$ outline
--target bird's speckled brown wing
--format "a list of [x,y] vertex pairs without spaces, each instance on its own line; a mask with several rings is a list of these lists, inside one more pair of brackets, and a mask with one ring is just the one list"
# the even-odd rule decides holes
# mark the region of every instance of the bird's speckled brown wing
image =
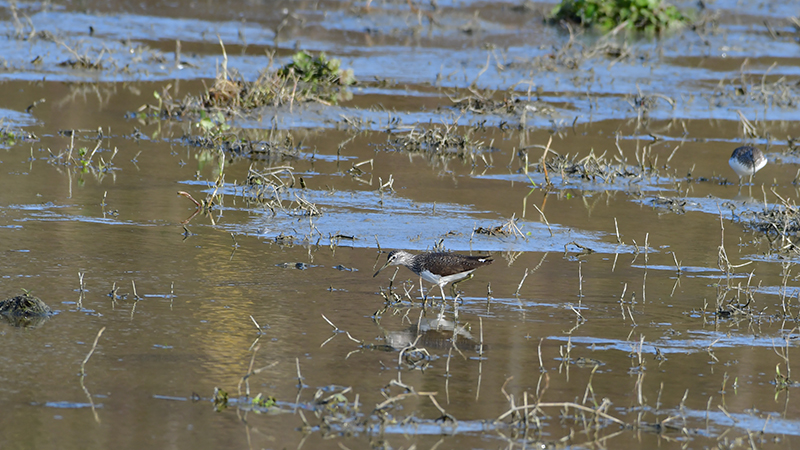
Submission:
[[422,258],[417,258],[416,262],[420,264],[424,264],[429,271],[440,276],[447,276],[472,270],[492,263],[493,259],[487,256],[471,256],[452,253],[439,253],[438,252],[421,254]]

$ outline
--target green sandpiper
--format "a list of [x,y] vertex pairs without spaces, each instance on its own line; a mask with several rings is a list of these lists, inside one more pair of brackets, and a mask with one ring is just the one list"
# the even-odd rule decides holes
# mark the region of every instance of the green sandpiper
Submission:
[[471,276],[477,268],[493,263],[493,259],[488,256],[470,256],[447,252],[429,252],[414,254],[401,250],[396,250],[389,253],[387,261],[373,276],[377,276],[384,268],[394,265],[403,265],[426,281],[439,286],[443,300],[446,298],[442,287],[453,281],[454,286],[459,282]]
[[740,185],[742,177],[749,176],[751,183],[753,175],[767,164],[767,159],[760,149],[750,146],[741,146],[734,150],[729,160],[729,164],[739,177]]

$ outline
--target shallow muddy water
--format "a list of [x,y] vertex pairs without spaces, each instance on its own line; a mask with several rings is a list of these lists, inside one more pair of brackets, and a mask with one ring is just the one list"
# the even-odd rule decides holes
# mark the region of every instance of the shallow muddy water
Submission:
[[[4,3],[0,9],[3,140],[0,144],[0,226],[4,254],[0,300],[30,292],[51,306],[53,314],[26,327],[0,321],[0,447],[5,448],[657,448],[792,448],[800,445],[800,407],[796,401],[797,318],[800,313],[796,232],[781,228],[796,218],[800,84],[800,35],[794,2],[708,1],[695,26],[658,39],[600,35],[542,22],[553,3],[371,1],[367,2],[122,2]],[[299,103],[232,114],[221,120],[232,135],[259,144],[248,152],[197,146],[201,117],[166,118],[146,106],[205,92],[225,67],[247,81],[287,63],[298,48],[340,59],[359,81],[338,104]],[[435,287],[424,309],[417,276],[405,268],[380,271],[390,250],[424,251],[439,248],[495,258],[458,287],[459,300],[442,302]],[[761,147],[770,163],[742,186],[726,161],[742,143]],[[413,146],[431,130],[465,137],[465,146]],[[195,206],[180,190],[199,200],[217,198],[210,210]],[[74,64],[82,56],[93,68]]]

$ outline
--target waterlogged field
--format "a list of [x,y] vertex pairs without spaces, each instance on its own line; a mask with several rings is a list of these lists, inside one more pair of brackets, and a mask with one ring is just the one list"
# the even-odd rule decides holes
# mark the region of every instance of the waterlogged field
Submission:
[[[372,1],[362,2],[79,2],[2,4],[0,179],[1,286],[0,303],[0,445],[4,448],[676,448],[790,449],[800,445],[800,409],[796,397],[800,299],[797,192],[800,83],[800,22],[793,2],[677,2],[692,14],[691,25],[656,37],[619,30],[606,34],[544,20],[556,3]],[[495,259],[445,296],[402,266],[376,272],[395,248],[414,253],[442,249]],[[743,144],[762,149],[769,163],[751,179],[740,179],[727,164],[732,151]],[[5,311],[42,300],[52,312],[21,318]]]

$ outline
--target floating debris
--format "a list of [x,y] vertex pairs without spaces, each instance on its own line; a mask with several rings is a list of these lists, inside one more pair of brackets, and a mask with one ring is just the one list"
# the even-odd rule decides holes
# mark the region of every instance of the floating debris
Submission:
[[445,158],[457,158],[470,161],[474,163],[477,157],[483,158],[482,154],[487,150],[484,142],[472,140],[470,129],[464,135],[456,133],[457,123],[447,126],[432,126],[421,131],[414,128],[409,132],[392,136],[382,149],[415,153],[420,153]]
[[480,226],[474,229],[474,233],[490,236],[506,236],[513,235],[516,237],[526,238],[524,234],[516,223],[519,220],[513,217],[504,223],[499,225],[486,227]]
[[647,160],[643,157],[636,166],[610,160],[603,155],[597,156],[592,152],[579,160],[577,154],[571,155],[561,155],[549,148],[548,152],[556,155],[547,159],[543,165],[541,162],[528,165],[529,170],[545,173],[553,172],[561,175],[562,179],[575,178],[591,181],[600,181],[604,183],[610,183],[619,178],[624,179],[634,179],[649,176],[654,176],[658,174],[656,167],[657,160]]
[[509,231],[506,230],[504,225],[496,225],[498,226],[493,226],[486,227],[480,226],[474,229],[476,234],[482,234],[490,236],[506,236],[510,234]]
[[781,200],[780,204],[767,207],[760,211],[748,211],[737,217],[747,230],[763,233],[768,236],[773,247],[777,249],[782,253],[799,254],[800,250],[797,241],[800,230],[800,209],[794,202],[790,202],[777,194],[773,188],[772,192]]
[[556,109],[545,102],[536,100],[531,101],[524,100],[514,93],[510,92],[504,94],[502,100],[494,100],[494,92],[489,91],[481,92],[470,89],[471,95],[455,99],[451,98],[456,108],[463,112],[469,112],[474,114],[489,115],[513,115],[520,116],[524,114],[533,114],[551,117],[555,115]]
[[667,209],[672,212],[678,214],[685,214],[685,207],[687,203],[685,199],[674,197],[664,197],[660,195],[648,201],[652,206]]
[[[261,173],[251,167],[248,172],[248,176],[244,184],[245,200],[269,209],[275,216],[279,211],[294,216],[319,216],[323,214],[315,204],[298,194],[305,187],[302,177],[297,183],[293,174],[291,166],[281,166],[264,169]],[[281,196],[287,192],[292,194],[293,199],[285,199]],[[295,189],[296,185],[300,185],[301,189]],[[287,206],[283,202],[288,202]]]
[[286,268],[292,268],[300,270],[306,270],[313,267],[317,267],[315,265],[311,265],[303,262],[299,262],[293,263],[286,262],[282,263],[276,264],[277,267]]
[[223,136],[206,135],[200,136],[190,135],[183,138],[188,145],[208,149],[220,150],[227,155],[261,161],[280,161],[285,159],[297,157],[299,149],[293,145],[293,141],[289,135],[285,140],[279,142],[256,139],[251,139],[241,136],[238,131],[233,131]]

